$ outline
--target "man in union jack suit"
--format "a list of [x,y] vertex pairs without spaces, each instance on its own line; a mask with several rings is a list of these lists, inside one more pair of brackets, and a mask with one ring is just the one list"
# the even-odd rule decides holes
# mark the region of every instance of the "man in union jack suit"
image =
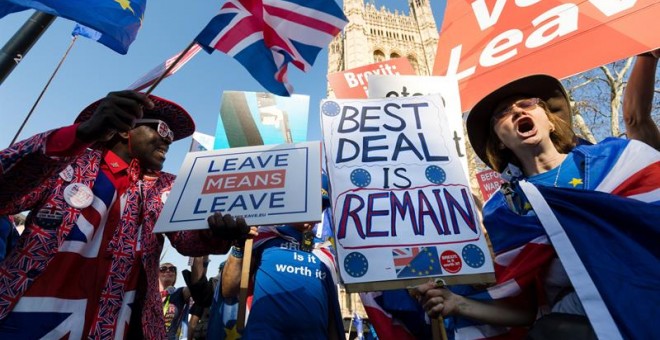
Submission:
[[[169,145],[174,141],[190,136],[194,131],[194,122],[185,110],[176,104],[161,98],[131,91],[112,92],[83,110],[73,125],[41,133],[0,152],[0,214],[10,214],[30,210],[23,233],[17,245],[0,265],[0,338],[46,339],[115,338],[134,338],[163,339],[165,334],[158,280],[159,258],[165,236],[152,231],[176,176],[161,171]],[[209,230],[166,233],[173,246],[182,254],[193,256],[227,252],[232,240],[244,238],[253,231],[243,223],[238,223],[229,215],[216,213],[208,218]]]

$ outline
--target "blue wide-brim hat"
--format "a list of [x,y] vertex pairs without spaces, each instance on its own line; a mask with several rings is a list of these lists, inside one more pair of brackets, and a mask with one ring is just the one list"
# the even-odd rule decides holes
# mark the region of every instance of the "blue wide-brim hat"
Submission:
[[[144,109],[144,117],[159,119],[165,122],[173,132],[174,136],[173,141],[185,138],[193,134],[195,130],[195,124],[188,112],[179,105],[166,99],[153,95],[148,95],[149,99],[154,103],[154,108],[150,109]],[[89,105],[83,109],[76,119],[75,123],[83,122],[89,119],[93,114],[103,99],[102,98]]]

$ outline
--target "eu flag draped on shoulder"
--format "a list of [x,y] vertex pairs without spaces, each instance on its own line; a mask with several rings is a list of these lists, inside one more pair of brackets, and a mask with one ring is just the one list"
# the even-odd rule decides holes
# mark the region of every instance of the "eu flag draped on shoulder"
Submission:
[[[517,215],[508,209],[500,209],[495,213],[484,210],[484,214],[508,223],[491,220],[484,223],[499,225],[488,230],[494,247],[497,285],[469,297],[484,300],[516,297],[534,281],[542,279],[541,269],[558,256],[598,337],[634,339],[654,338],[656,320],[660,319],[660,312],[656,307],[660,302],[660,250],[657,246],[660,231],[660,153],[641,142],[608,139],[596,145],[576,148],[578,152],[607,155],[607,159],[601,159],[600,168],[590,173],[595,186],[589,190],[536,186],[522,180],[519,185],[534,210],[530,215]],[[510,339],[516,337],[510,330],[476,323],[462,318],[455,318],[456,338],[461,339],[506,337]],[[502,199],[502,195],[494,195],[492,199]]]
[[216,49],[238,60],[263,87],[270,92],[278,95],[287,96],[292,93],[292,87],[287,82],[287,68],[289,63],[306,72],[311,68],[318,54],[346,24],[347,20],[339,6],[332,0],[228,0],[222,7],[220,11],[200,33],[195,40],[210,53]]
[[[624,338],[635,339],[653,338],[657,331],[654,323],[660,320],[660,312],[657,307],[660,303],[660,248],[657,243],[660,238],[660,208],[655,205],[624,197],[598,192],[545,187],[537,187],[540,193],[557,220],[559,228],[552,229],[543,222],[558,255],[563,264],[595,330],[603,329],[602,334],[620,335]],[[529,198],[542,221],[541,208]],[[566,242],[561,242],[556,236],[563,237]]]
[[66,18],[75,21],[96,31],[100,34],[98,41],[121,54],[126,54],[130,45],[134,41],[141,26],[147,0],[98,0],[94,1],[76,0],[61,1],[51,0],[2,0],[0,4],[0,18],[9,13],[33,8],[39,11]]

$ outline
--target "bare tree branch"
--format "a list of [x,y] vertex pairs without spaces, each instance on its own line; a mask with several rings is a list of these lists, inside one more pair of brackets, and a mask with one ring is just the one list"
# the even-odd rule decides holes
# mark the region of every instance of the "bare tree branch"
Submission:
[[[617,136],[621,135],[622,113],[622,102],[624,90],[634,61],[634,57],[631,57],[590,70],[564,80],[563,82],[566,88],[574,110],[574,127],[577,134],[592,142],[611,136]],[[653,104],[652,116],[655,122],[660,122],[660,96],[655,96]],[[656,93],[660,93],[660,77],[656,77]]]
[[578,130],[580,132],[579,135],[586,140],[594,144],[597,142],[590,129],[579,112],[574,112],[574,125]]

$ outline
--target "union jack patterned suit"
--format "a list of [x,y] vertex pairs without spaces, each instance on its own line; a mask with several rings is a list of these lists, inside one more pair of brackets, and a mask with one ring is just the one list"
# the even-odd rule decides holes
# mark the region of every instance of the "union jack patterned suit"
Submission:
[[[90,324],[87,334],[82,334],[82,329],[73,332],[63,321],[51,331],[37,337],[102,338],[123,338],[127,332],[131,306],[137,290],[130,290],[127,275],[136,269],[134,264],[141,264],[146,276],[147,285],[141,317],[142,331],[146,339],[164,339],[165,334],[158,280],[159,257],[164,243],[164,235],[151,232],[176,176],[163,172],[153,181],[141,181],[136,160],[128,168],[129,184],[125,193],[119,197],[111,186],[109,198],[120,200],[121,214],[117,214],[116,223],[106,228],[112,236],[107,249],[94,249],[95,234],[100,234],[99,228],[109,221],[110,205],[97,204],[98,196],[88,209],[76,209],[67,204],[63,196],[64,188],[72,183],[81,183],[93,190],[95,195],[103,176],[100,166],[103,158],[102,150],[80,149],[75,156],[53,156],[46,153],[47,137],[58,130],[53,130],[32,137],[0,152],[0,214],[10,214],[31,210],[25,222],[26,228],[17,246],[0,266],[0,324],[12,315],[25,310],[24,306],[37,305],[42,311],[48,303],[53,302],[55,312],[62,312],[66,302],[70,302],[73,309],[86,299],[70,300],[39,298],[31,302],[26,294],[47,268],[54,257],[71,256],[90,262],[103,256],[110,264],[105,279],[95,315],[82,317],[85,324]],[[198,256],[210,253],[226,253],[230,245],[229,241],[204,238],[199,231],[167,233],[172,245],[183,255]],[[80,323],[80,317],[75,320],[68,318],[69,322]],[[88,242],[77,242],[81,237]],[[62,176],[63,170],[71,176]],[[71,287],[80,283],[70,282]]]

